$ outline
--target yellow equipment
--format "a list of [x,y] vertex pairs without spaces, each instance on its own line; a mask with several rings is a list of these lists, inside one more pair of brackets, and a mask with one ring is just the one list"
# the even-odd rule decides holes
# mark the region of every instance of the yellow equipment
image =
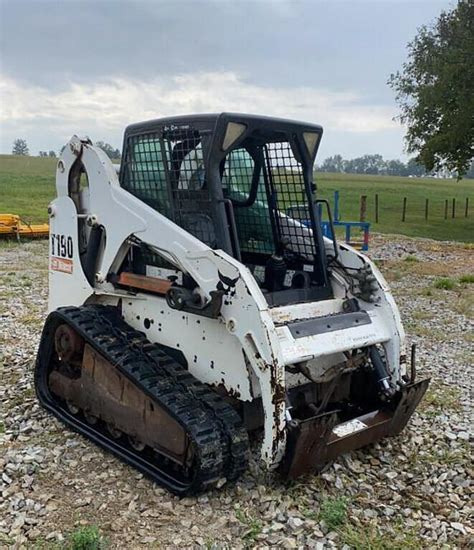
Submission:
[[49,233],[49,226],[47,223],[41,224],[28,224],[17,215],[13,214],[0,214],[0,237],[15,237],[19,240],[20,236],[43,238],[48,237]]

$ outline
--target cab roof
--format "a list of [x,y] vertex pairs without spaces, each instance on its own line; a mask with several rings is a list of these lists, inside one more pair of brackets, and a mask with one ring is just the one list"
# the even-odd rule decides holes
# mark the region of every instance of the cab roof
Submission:
[[160,130],[164,127],[169,126],[176,126],[184,129],[188,125],[198,130],[203,131],[214,132],[225,125],[229,122],[235,122],[247,125],[251,129],[255,129],[282,132],[295,131],[308,131],[317,133],[321,136],[323,129],[320,125],[287,119],[258,115],[227,112],[220,113],[198,114],[167,117],[137,123],[127,126],[125,133],[125,137]]

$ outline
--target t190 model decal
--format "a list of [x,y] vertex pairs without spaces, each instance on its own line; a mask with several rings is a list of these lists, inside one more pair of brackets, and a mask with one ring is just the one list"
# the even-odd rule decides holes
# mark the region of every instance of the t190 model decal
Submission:
[[51,262],[50,264],[51,270],[72,274],[73,270],[73,244],[72,237],[61,234],[51,234]]
[[51,254],[58,257],[65,258],[73,258],[73,244],[72,237],[61,234],[51,234]]

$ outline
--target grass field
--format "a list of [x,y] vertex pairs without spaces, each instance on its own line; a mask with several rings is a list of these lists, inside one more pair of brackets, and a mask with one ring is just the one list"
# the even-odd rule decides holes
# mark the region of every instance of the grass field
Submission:
[[[383,233],[391,233],[442,240],[474,241],[474,180],[464,180],[460,181],[424,178],[413,178],[317,173],[316,178],[319,196],[332,201],[334,190],[340,190],[340,208],[342,219],[357,221],[359,217],[359,204],[361,195],[367,195],[367,221],[372,222],[372,231]],[[47,158],[0,155],[0,212],[18,214],[28,222],[40,222],[47,221],[47,205],[55,196],[54,180],[56,160]],[[379,224],[374,223],[374,202],[376,192],[379,196]],[[402,223],[401,218],[403,196],[407,198],[407,208],[406,221]],[[470,205],[469,217],[464,217],[465,201],[468,196]],[[452,198],[456,198],[456,218],[451,218]],[[424,219],[426,198],[429,198],[429,215],[428,222]],[[445,199],[449,200],[448,220],[444,219]]]
[[35,157],[25,157],[6,155],[0,155],[0,213],[18,214],[28,222],[44,222],[48,220],[47,209],[48,204],[55,195],[55,177],[56,159]]
[[[360,196],[367,195],[367,221],[372,222],[371,231],[384,233],[402,234],[417,237],[425,237],[441,240],[455,240],[467,242],[474,242],[474,180],[468,179],[459,182],[455,180],[426,178],[412,178],[385,176],[375,176],[317,173],[316,180],[320,195],[332,201],[334,192],[339,189],[341,220],[359,220]],[[379,223],[375,224],[375,194],[379,194]],[[403,197],[407,197],[406,222],[401,222]],[[452,198],[456,198],[456,218],[452,219]],[[428,221],[425,221],[425,201],[429,198],[429,212]],[[448,219],[444,219],[445,199],[449,200]],[[469,198],[469,217],[465,217],[465,200]]]

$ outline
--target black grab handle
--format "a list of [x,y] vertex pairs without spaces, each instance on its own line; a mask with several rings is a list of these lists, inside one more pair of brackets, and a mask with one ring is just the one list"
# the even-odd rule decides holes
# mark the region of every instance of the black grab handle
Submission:
[[325,204],[327,209],[328,219],[330,224],[333,241],[334,254],[334,258],[337,259],[339,255],[335,231],[333,221],[331,209],[329,202],[325,199],[316,199],[314,204]]

